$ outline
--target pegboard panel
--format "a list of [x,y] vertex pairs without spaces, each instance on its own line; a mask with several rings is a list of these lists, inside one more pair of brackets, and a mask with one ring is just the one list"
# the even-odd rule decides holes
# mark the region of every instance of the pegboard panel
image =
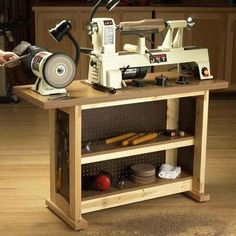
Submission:
[[98,175],[100,171],[108,171],[112,176],[116,178],[123,177],[128,178],[130,173],[130,166],[134,164],[147,163],[154,165],[158,170],[160,166],[160,165],[164,163],[165,161],[165,151],[160,151],[162,152],[157,152],[139,155],[123,158],[112,160],[99,162],[88,164],[82,166],[82,177],[86,177]]
[[82,141],[84,142],[100,140],[130,132],[142,132],[155,131],[165,129],[166,123],[166,109],[167,105],[166,101],[156,101],[154,102],[149,102],[137,104],[133,104],[118,106],[102,108],[87,110],[82,111]]
[[194,153],[194,146],[190,146],[186,147],[183,147],[178,149],[178,158],[177,165],[180,166],[181,166],[181,168],[187,171],[191,174],[193,173],[193,169]]
[[[61,182],[62,180],[62,188],[56,191],[59,193],[67,199],[69,200],[69,115],[66,113],[60,110],[56,110],[56,135],[55,133],[56,141],[55,154],[56,164],[56,178],[59,168],[61,167],[62,177]],[[57,177],[56,179],[56,183],[57,181]]]
[[195,126],[196,108],[196,98],[190,97],[188,98],[181,98],[179,104],[179,129],[184,131],[190,134],[195,134]]
[[[179,112],[179,129],[193,135],[195,134],[195,127],[196,107],[196,98],[192,97],[188,97],[190,98],[182,98],[180,99]],[[191,146],[187,147],[183,147],[178,149],[178,152],[177,157],[178,155],[177,164],[179,166],[181,166],[181,168],[187,171],[191,174],[193,173],[193,168],[194,150],[194,146]]]

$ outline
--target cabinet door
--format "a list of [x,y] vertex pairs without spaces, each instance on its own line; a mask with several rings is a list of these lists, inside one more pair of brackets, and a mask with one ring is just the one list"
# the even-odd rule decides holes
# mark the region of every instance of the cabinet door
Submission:
[[236,90],[236,76],[235,78],[236,72],[236,28],[236,14],[229,14],[228,17],[227,37],[226,51],[225,70],[225,78],[230,84],[229,89],[234,90]]
[[[36,45],[39,46],[45,47],[47,49],[52,52],[62,52],[67,54],[73,58],[74,60],[75,54],[75,50],[74,46],[71,42],[67,37],[64,37],[62,41],[58,43],[49,35],[48,30],[55,26],[56,24],[65,19],[71,21],[72,27],[71,33],[75,38],[76,40],[80,41],[79,36],[79,25],[78,25],[80,21],[79,17],[77,13],[72,11],[68,12],[64,11],[59,11],[55,9],[55,11],[42,11],[44,12],[37,11],[35,17],[36,31]],[[77,73],[78,77],[80,77],[80,72]]]
[[[86,25],[87,27],[87,19],[89,18],[90,12],[91,11],[85,11],[81,13],[82,24],[81,37],[81,42],[80,46],[83,47],[92,48],[92,45],[88,35]],[[98,17],[105,18],[113,18],[117,25],[120,20],[120,13],[117,11],[113,12],[109,12],[106,10],[97,10],[99,11],[95,14],[95,18],[100,18]],[[81,68],[81,78],[84,80],[88,79],[89,58],[89,56],[84,54],[81,54],[81,62],[80,60]],[[117,35],[117,32],[116,35],[116,45],[119,45],[120,45],[120,39]],[[118,50],[118,46],[116,48],[116,50]]]
[[195,21],[195,25],[191,32],[191,44],[194,46],[208,48],[211,72],[215,79],[224,79],[224,69],[225,51],[226,29],[226,14],[222,13],[214,13],[208,12],[210,13],[191,13],[189,14],[193,19]]

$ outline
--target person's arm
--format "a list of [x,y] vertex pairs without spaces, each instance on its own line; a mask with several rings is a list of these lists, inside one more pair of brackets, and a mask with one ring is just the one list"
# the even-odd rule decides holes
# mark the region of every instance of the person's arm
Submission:
[[7,51],[4,51],[0,49],[0,65],[2,65],[7,62],[13,60],[17,59],[18,57],[15,53]]

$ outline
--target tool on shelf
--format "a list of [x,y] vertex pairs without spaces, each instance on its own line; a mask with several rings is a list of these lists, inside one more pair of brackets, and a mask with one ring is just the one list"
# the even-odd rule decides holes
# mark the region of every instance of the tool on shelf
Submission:
[[173,137],[179,137],[177,136],[182,137],[183,137],[187,134],[182,130],[174,129],[167,129],[164,131],[160,133],[166,136]]
[[114,180],[115,184],[115,187],[119,189],[123,189],[126,183],[126,178],[122,176],[123,177],[118,177],[118,178],[115,182]]
[[123,134],[115,137],[109,138],[105,140],[106,144],[110,144],[114,143],[119,142],[126,139],[131,137],[137,134],[135,133],[125,133],[127,134]]
[[86,152],[88,152],[92,151],[92,146],[94,145],[96,151],[96,145],[101,146],[99,145],[103,145],[105,140],[105,144],[113,144],[118,143],[123,147],[125,147],[129,145],[133,145],[133,146],[144,143],[149,141],[153,141],[153,140],[157,141],[159,136],[165,136],[173,138],[176,137],[183,137],[187,134],[182,130],[174,129],[167,129],[163,130],[159,130],[155,132],[153,131],[139,133],[133,132],[122,134],[118,136],[108,138],[104,140],[93,140],[87,141],[82,143],[82,150]]
[[166,129],[163,134],[163,135],[171,137],[175,137],[179,134],[178,133],[176,129]]
[[184,137],[186,134],[183,130],[179,130],[178,133],[178,134],[180,137]]
[[150,132],[146,133],[138,133],[140,134],[132,133],[128,133],[121,135],[115,137],[109,138],[105,140],[106,144],[110,144],[122,141],[121,144],[122,146],[126,146],[130,144],[133,145],[135,145],[152,140],[158,137],[158,133],[156,132]]
[[83,143],[82,144],[82,150],[85,150],[89,152],[91,151],[91,147],[93,143],[92,141],[88,141]]
[[131,142],[133,146],[134,145],[140,144],[144,142],[150,141],[158,137],[158,133],[157,132],[153,132],[148,134],[147,134],[137,138],[138,139],[135,139]]
[[126,146],[132,143],[132,141],[133,141],[138,138],[142,137],[142,136],[146,134],[144,133],[139,133],[141,134],[136,134],[127,139],[123,141],[122,142],[122,146]]

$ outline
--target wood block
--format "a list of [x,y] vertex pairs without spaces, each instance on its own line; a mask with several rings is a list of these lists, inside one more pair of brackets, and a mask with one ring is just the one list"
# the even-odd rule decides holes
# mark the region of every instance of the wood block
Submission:
[[130,176],[130,180],[135,183],[145,184],[154,182],[156,179],[155,175],[151,176],[142,177],[131,174]]
[[154,166],[150,164],[134,164],[136,165],[132,165],[131,168],[132,171],[135,176],[145,177],[148,176],[155,176],[156,171]]

